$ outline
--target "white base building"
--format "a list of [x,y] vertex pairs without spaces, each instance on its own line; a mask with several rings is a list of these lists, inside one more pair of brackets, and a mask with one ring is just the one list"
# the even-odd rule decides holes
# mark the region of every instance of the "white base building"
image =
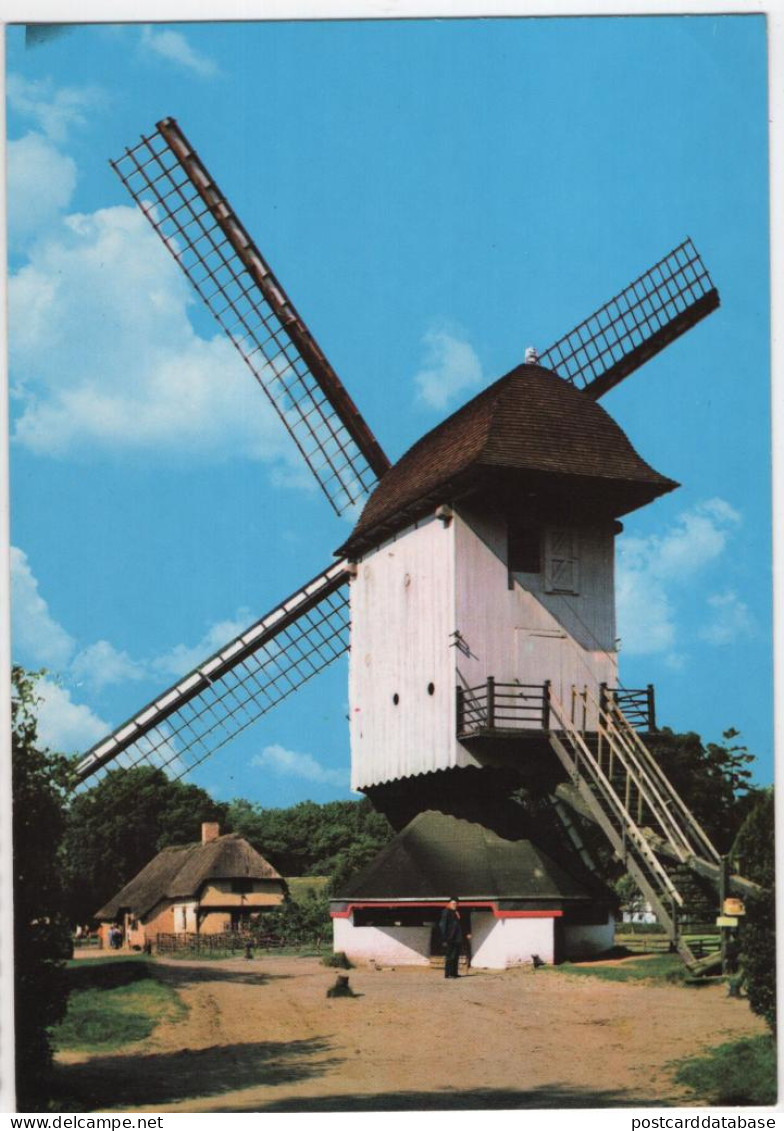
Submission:
[[548,964],[596,955],[612,948],[617,902],[612,892],[594,877],[576,877],[527,839],[505,839],[482,824],[430,810],[417,816],[331,903],[335,953],[344,952],[353,962],[383,965],[427,965],[443,952],[437,923],[449,897],[458,897],[465,931],[470,933],[470,963],[474,968],[503,969],[540,960]]

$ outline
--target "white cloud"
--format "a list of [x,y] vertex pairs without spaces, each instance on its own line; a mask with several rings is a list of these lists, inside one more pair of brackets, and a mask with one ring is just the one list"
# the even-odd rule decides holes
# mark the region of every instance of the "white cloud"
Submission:
[[9,104],[19,115],[32,119],[52,142],[64,143],[72,126],[85,126],[88,112],[105,103],[105,96],[98,87],[55,87],[50,79],[31,80],[17,74],[7,76],[6,89]]
[[127,653],[116,650],[108,641],[102,640],[77,651],[77,641],[52,617],[47,603],[39,591],[39,583],[32,571],[26,554],[17,547],[10,547],[10,562],[12,588],[11,601],[13,646],[15,658],[29,665],[46,665],[56,668],[69,682],[86,683],[94,690],[98,691],[109,685],[144,678],[146,674],[145,665],[132,660]]
[[40,699],[37,709],[38,737],[43,745],[51,749],[65,753],[82,752],[103,738],[112,728],[86,706],[72,702],[69,691],[45,678],[38,681],[36,691]]
[[254,756],[249,765],[272,770],[282,775],[300,778],[315,782],[347,787],[349,783],[349,771],[325,768],[310,754],[292,751],[276,744],[264,748],[261,754]]
[[754,634],[756,625],[748,607],[733,590],[711,595],[706,602],[713,611],[712,620],[699,630],[700,638],[714,645],[726,645]]
[[663,584],[651,576],[644,566],[631,569],[625,564],[622,549],[616,579],[617,622],[623,651],[628,654],[644,654],[665,652],[673,646],[676,638],[675,614],[671,600]]
[[675,523],[662,534],[643,537],[625,536],[620,540],[616,587],[618,624],[623,650],[629,654],[669,654],[667,662],[676,667],[684,665],[684,655],[674,650],[678,640],[677,596],[679,591],[722,555],[733,532],[742,518],[725,500],[712,499],[680,514]]
[[423,342],[426,348],[424,367],[415,375],[414,380],[418,390],[416,398],[432,408],[442,410],[464,393],[480,387],[483,382],[482,368],[477,354],[467,341],[443,328],[430,330],[424,337]]
[[241,607],[233,619],[227,618],[212,624],[195,645],[178,644],[162,655],[149,660],[135,660],[125,651],[116,649],[109,641],[100,640],[79,649],[75,640],[51,615],[25,553],[17,547],[10,547],[10,558],[12,585],[12,633],[15,655],[22,662],[32,665],[51,665],[75,685],[86,683],[94,692],[118,683],[162,676],[178,678],[190,671],[249,628],[253,621],[249,610]]
[[252,623],[248,609],[239,609],[235,619],[228,619],[214,623],[196,645],[178,644],[168,652],[152,661],[150,666],[155,672],[177,678],[189,672],[250,627]]
[[7,188],[9,237],[13,245],[18,247],[33,235],[39,233],[59,218],[62,211],[69,205],[76,185],[77,173],[75,162],[68,156],[60,152],[47,138],[37,133],[30,133],[20,139],[9,141],[7,145]]
[[87,683],[92,689],[99,691],[108,686],[143,679],[147,674],[144,665],[135,661],[124,651],[119,651],[108,641],[100,640],[79,652],[74,658],[70,666],[70,676],[76,684]]
[[30,567],[26,554],[16,547],[10,547],[10,560],[12,595],[12,639],[15,652],[28,665],[47,665],[60,668],[68,664],[75,648],[75,641],[51,615],[47,603],[39,592],[38,583]]
[[41,455],[65,457],[77,451],[177,453],[213,461],[238,456],[256,460],[278,460],[299,468],[299,454],[230,342],[220,333],[209,340],[196,335],[186,313],[193,300],[187,283],[138,210],[121,206],[65,218],[56,236],[50,235],[33,246],[28,261],[9,281],[11,372],[20,407],[13,440]]
[[142,46],[168,61],[182,66],[203,77],[212,77],[218,73],[218,68],[211,59],[192,48],[182,33],[169,30],[154,30],[148,25],[142,28]]

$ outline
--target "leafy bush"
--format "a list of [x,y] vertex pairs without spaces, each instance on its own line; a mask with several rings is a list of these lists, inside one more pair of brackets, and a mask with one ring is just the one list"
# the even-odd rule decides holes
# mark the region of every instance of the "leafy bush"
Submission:
[[72,775],[66,758],[40,747],[37,735],[35,675],[15,666],[12,676],[13,869],[16,1047],[16,1075],[17,1107],[23,1111],[47,1111],[49,1102],[52,1055],[47,1027],[58,1022],[65,1012],[68,991],[65,976],[65,961],[72,956],[71,931],[66,919],[60,848],[65,829],[65,806]]
[[355,966],[348,958],[344,952],[338,952],[326,956],[322,958],[322,964],[329,967],[344,969],[351,969]]
[[307,943],[320,944],[331,935],[331,920],[329,914],[329,901],[326,895],[308,891],[305,897],[297,902],[287,898],[279,908],[265,914],[263,921],[263,933],[273,935],[288,943],[300,944]]
[[749,1003],[753,1011],[764,1018],[774,1033],[776,1028],[776,971],[774,797],[772,788],[762,795],[740,829],[732,853],[737,870],[764,887],[760,895],[746,898],[746,914],[741,936],[742,964]]

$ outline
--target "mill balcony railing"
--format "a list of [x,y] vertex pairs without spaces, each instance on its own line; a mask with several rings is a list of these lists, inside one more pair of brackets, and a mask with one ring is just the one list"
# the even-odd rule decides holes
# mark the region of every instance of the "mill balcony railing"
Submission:
[[[522,729],[548,731],[551,725],[550,712],[550,680],[537,684],[499,681],[490,675],[485,683],[474,687],[457,686],[457,733],[459,737],[494,734]],[[599,703],[602,711],[613,701],[634,729],[645,732],[656,731],[655,697],[653,684],[641,689],[611,688],[602,683],[599,688]],[[588,695],[575,686],[572,690],[571,705],[572,723],[583,732],[592,730],[588,709]]]

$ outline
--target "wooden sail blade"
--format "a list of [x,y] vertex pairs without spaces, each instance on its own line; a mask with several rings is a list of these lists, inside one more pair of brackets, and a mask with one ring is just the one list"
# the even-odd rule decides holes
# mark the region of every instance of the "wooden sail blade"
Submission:
[[116,764],[129,767],[144,763],[164,769],[172,778],[182,777],[346,652],[348,648],[349,611],[347,582],[350,576],[345,562],[334,564],[198,666],[84,754],[76,769],[81,782]]
[[155,132],[111,164],[163,242],[242,357],[271,402],[337,514],[361,503],[390,463],[354,403],[275,276],[174,119],[166,119],[159,123]]
[[719,306],[719,295],[692,241],[689,238],[540,355],[538,363],[553,370],[593,398],[597,399],[704,318]]

